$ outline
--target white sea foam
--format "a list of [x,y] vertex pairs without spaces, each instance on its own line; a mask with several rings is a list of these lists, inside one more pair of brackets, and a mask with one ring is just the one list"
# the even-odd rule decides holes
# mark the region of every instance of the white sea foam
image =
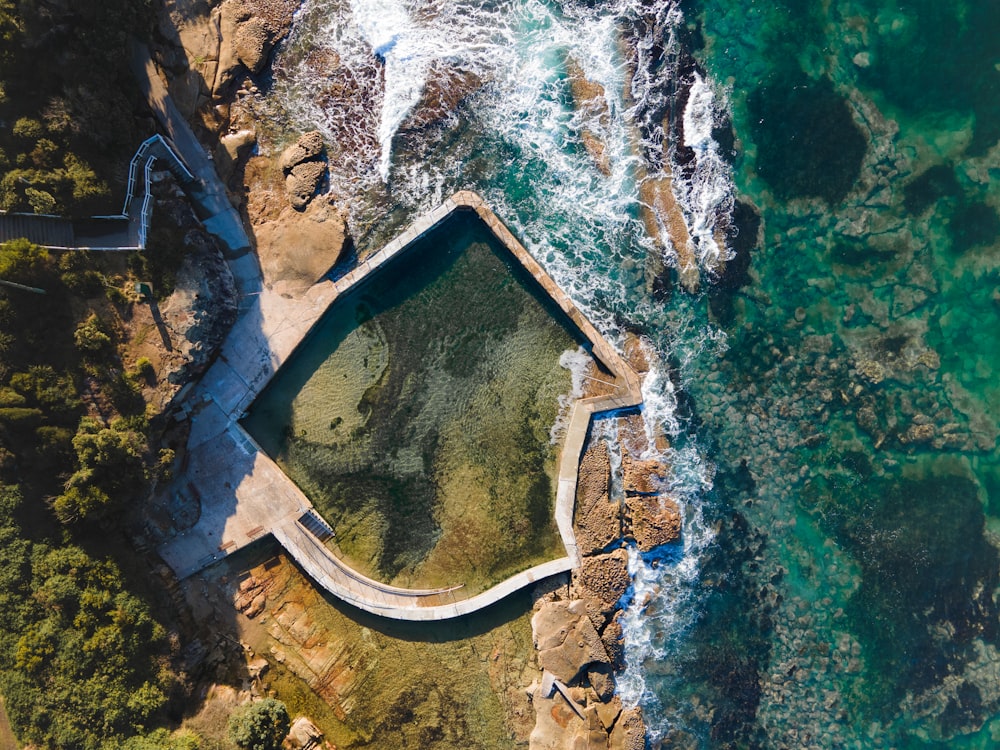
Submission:
[[690,87],[688,101],[683,114],[684,143],[695,152],[695,168],[692,178],[679,184],[678,197],[686,216],[701,266],[712,271],[720,262],[732,258],[732,253],[716,242],[717,217],[731,215],[734,191],[730,166],[723,157],[719,145],[711,136],[720,116],[725,110],[725,102],[718,103],[711,84],[696,73]]

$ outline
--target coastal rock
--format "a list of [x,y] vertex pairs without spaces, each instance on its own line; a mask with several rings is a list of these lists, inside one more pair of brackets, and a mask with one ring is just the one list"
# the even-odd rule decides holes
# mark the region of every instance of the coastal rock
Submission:
[[256,135],[254,131],[249,129],[244,129],[233,133],[227,133],[220,138],[219,145],[216,149],[215,161],[217,170],[223,181],[228,183],[238,163],[245,158],[256,143]]
[[631,581],[627,568],[627,552],[621,548],[607,554],[585,558],[580,569],[573,574],[577,594],[582,597],[596,597],[606,610],[611,610],[626,591]]
[[419,104],[415,106],[400,127],[400,131],[411,131],[429,127],[444,120],[459,107],[462,101],[479,89],[482,85],[482,79],[473,72],[449,68],[445,62],[438,60],[432,64],[426,79]]
[[657,459],[642,460],[633,458],[627,454],[623,454],[622,461],[623,480],[626,496],[633,495],[653,495],[659,493],[665,484],[668,473],[668,468],[663,462]]
[[608,744],[609,750],[645,750],[645,726],[641,711],[638,707],[623,710],[611,732]]
[[319,158],[324,153],[324,143],[322,135],[319,131],[310,131],[299,137],[297,141],[283,151],[279,160],[279,166],[286,173],[290,172],[295,166],[303,162]]
[[561,601],[544,604],[532,619],[533,638],[538,654],[539,664],[550,672],[558,679],[566,683],[572,682],[583,669],[593,663],[611,663],[601,639],[588,616],[585,603],[578,600],[571,602]]
[[643,418],[640,413],[633,413],[619,418],[617,422],[618,432],[623,454],[641,455],[648,450],[649,443]]
[[624,668],[624,638],[623,629],[621,623],[621,612],[620,610],[615,613],[611,620],[601,633],[601,638],[613,667],[617,670]]
[[254,225],[254,232],[265,284],[294,295],[307,289],[330,270],[342,256],[347,236],[346,216],[327,196],[312,201],[302,212],[285,205],[275,218]]
[[536,722],[529,738],[529,750],[606,750],[608,743],[608,735],[602,723],[596,707],[571,706],[565,697],[558,691],[553,692],[551,696],[544,696],[536,684],[532,692],[532,702],[535,708]]
[[310,161],[297,164],[286,177],[286,191],[290,204],[297,210],[303,210],[312,199],[326,174],[327,169],[326,164],[320,161]]
[[265,24],[260,18],[252,17],[237,26],[233,43],[236,58],[241,63],[253,74],[259,73],[263,68],[267,60],[273,45],[270,33]]
[[593,441],[587,448],[580,462],[578,472],[577,495],[577,504],[585,513],[597,502],[608,495],[611,475],[610,461],[607,446],[603,441]]
[[601,722],[605,729],[610,732],[616,721],[620,715],[623,707],[621,700],[617,695],[613,695],[609,700],[602,702],[598,702],[594,704]]
[[597,500],[591,503],[589,510],[582,514],[582,509],[578,509],[575,527],[578,547],[582,555],[591,555],[600,552],[622,535],[621,508],[620,503],[609,500],[608,495],[604,495]]
[[615,683],[610,664],[595,664],[588,668],[587,673],[587,678],[591,686],[599,699],[602,703],[610,701],[614,697],[615,691]]
[[580,137],[585,149],[600,172],[605,176],[610,176],[611,170],[605,140],[599,133],[607,128],[610,122],[610,113],[604,88],[601,84],[587,79],[582,67],[572,58],[567,58],[566,64],[569,83],[575,109],[584,119],[587,124],[580,130]]
[[[650,369],[650,365],[645,342],[640,336],[630,331],[625,333],[624,344],[624,352],[625,358],[630,366],[640,375],[648,373]],[[641,415],[635,415],[639,417],[640,427],[641,425]]]
[[683,212],[672,190],[672,176],[668,164],[664,162],[664,175],[657,177],[649,177],[640,183],[640,210],[647,234],[662,247],[669,247],[675,255],[678,274],[682,287],[691,294],[697,293],[700,286],[700,274],[692,240],[684,218]]
[[680,538],[681,526],[681,518],[678,505],[672,498],[643,495],[627,497],[626,503],[631,515],[631,531],[639,549],[645,553],[658,546],[673,542]]
[[575,522],[578,546],[583,554],[590,554],[604,549],[609,544],[621,536],[621,509],[619,503],[610,501],[609,492],[611,471],[607,445],[601,441],[594,441],[586,450],[579,466],[575,513]]

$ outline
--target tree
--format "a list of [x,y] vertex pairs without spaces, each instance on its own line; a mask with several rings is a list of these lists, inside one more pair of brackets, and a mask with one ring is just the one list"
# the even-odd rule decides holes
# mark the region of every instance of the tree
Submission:
[[291,727],[291,721],[284,703],[272,698],[242,705],[230,716],[228,727],[229,739],[245,750],[278,750]]

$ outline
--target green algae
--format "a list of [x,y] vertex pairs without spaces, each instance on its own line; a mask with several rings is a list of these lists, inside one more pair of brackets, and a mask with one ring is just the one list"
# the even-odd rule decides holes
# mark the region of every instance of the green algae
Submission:
[[477,219],[452,219],[332,306],[299,352],[284,366],[254,406],[246,423],[249,430],[311,499],[336,532],[336,550],[360,570],[378,579],[415,587],[463,584],[470,594],[531,565],[564,555],[553,518],[556,446],[549,435],[558,415],[559,396],[570,392],[571,374],[559,364],[561,354],[579,345],[571,329],[542,292]]

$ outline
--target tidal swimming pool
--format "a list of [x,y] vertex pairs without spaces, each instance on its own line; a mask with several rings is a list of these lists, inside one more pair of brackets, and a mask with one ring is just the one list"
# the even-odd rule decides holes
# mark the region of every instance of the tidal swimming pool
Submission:
[[337,551],[352,567],[378,580],[409,587],[433,587],[464,583],[469,595],[528,567],[565,554],[553,517],[557,447],[551,436],[563,396],[570,396],[573,377],[559,362],[564,352],[577,350],[584,340],[576,328],[477,216],[457,214],[410,246],[334,304],[253,405],[243,426],[306,494],[334,529]]

